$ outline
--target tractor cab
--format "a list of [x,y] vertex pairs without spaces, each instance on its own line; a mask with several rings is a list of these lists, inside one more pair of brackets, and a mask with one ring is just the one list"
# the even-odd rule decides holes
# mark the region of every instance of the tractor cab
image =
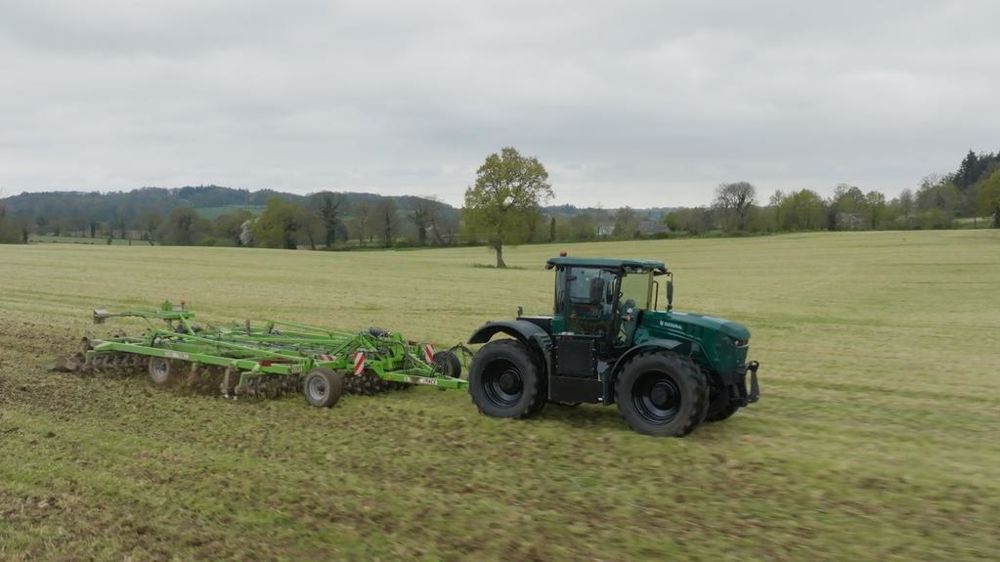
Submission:
[[551,333],[592,337],[603,355],[615,349],[630,346],[640,316],[644,311],[655,309],[659,283],[654,278],[668,273],[663,262],[559,257],[550,259],[545,267],[556,270],[554,308],[551,324]]

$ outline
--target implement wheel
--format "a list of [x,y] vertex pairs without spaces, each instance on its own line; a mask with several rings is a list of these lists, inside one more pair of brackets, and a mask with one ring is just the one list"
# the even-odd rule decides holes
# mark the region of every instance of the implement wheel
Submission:
[[307,374],[303,382],[303,394],[306,400],[310,405],[318,407],[331,407],[338,401],[344,390],[344,378],[342,374],[323,368],[315,368]]
[[161,357],[151,357],[149,361],[148,370],[151,378],[154,383],[158,385],[165,385],[171,383],[176,379],[178,370],[176,365],[171,360]]
[[518,341],[505,339],[491,342],[482,347],[473,358],[469,373],[469,391],[473,401],[482,413],[494,417],[517,418],[528,418],[539,412],[545,404],[546,394],[542,374],[525,345]]
[[443,375],[454,378],[460,378],[462,367],[460,360],[456,354],[450,351],[439,351],[433,355],[433,363]]
[[641,353],[629,360],[618,377],[616,384],[616,399],[620,413],[630,427],[640,433],[656,436],[684,436],[694,430],[704,418],[708,404],[707,382],[700,370],[688,359],[671,352]]

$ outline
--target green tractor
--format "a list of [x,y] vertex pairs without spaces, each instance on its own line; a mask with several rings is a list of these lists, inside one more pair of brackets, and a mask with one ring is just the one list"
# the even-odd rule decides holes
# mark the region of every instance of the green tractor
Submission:
[[[741,324],[714,317],[672,310],[673,280],[664,263],[658,261],[565,257],[549,258],[546,269],[555,269],[554,310],[552,316],[524,316],[520,307],[515,321],[488,321],[471,336],[470,343],[483,344],[472,360],[468,378],[470,396],[481,412],[494,417],[527,418],[539,413],[548,402],[566,405],[585,403],[616,404],[624,420],[637,432],[658,436],[685,436],[705,421],[721,421],[759,398],[756,361],[747,362],[749,331]],[[657,310],[660,277],[665,276],[666,310]],[[489,341],[500,333],[509,337]]]

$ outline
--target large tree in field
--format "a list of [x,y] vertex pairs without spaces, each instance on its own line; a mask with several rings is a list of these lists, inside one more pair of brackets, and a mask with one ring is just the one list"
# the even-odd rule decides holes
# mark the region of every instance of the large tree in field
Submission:
[[753,185],[744,181],[734,183],[722,184],[717,188],[716,193],[715,207],[721,211],[723,222],[723,229],[727,231],[746,231],[751,209],[755,202],[756,191]]
[[490,247],[496,254],[496,267],[506,268],[503,258],[503,244],[517,243],[525,239],[537,218],[541,203],[552,198],[554,194],[548,180],[548,174],[543,165],[534,157],[523,157],[513,147],[505,147],[498,153],[489,154],[482,166],[478,169],[475,184],[466,190],[464,215],[467,227],[474,232],[485,235]]

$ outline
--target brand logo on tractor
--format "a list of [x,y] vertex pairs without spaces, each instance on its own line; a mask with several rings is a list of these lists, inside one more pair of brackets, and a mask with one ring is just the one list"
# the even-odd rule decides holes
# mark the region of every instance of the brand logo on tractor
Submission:
[[666,327],[675,329],[680,331],[684,331],[684,327],[682,325],[670,322],[664,321],[660,321],[659,324],[662,327]]

